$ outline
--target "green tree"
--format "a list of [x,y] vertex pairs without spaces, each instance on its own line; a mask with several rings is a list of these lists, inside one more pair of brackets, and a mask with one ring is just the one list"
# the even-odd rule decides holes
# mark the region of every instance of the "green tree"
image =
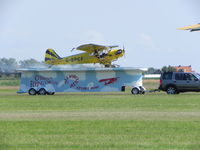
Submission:
[[161,73],[160,69],[156,69],[156,68],[151,67],[149,68],[148,69],[145,73],[146,74],[157,74]]
[[12,58],[1,58],[0,61],[0,67],[2,72],[14,72],[16,68],[17,70],[18,66],[19,68],[18,63],[16,60],[17,59]]
[[163,66],[161,70],[163,71],[161,72],[176,72],[176,68],[173,67],[169,65],[167,68],[167,66]]
[[20,68],[27,68],[32,67],[36,65],[40,65],[41,63],[36,60],[31,58],[32,59],[23,60],[19,61],[19,64]]

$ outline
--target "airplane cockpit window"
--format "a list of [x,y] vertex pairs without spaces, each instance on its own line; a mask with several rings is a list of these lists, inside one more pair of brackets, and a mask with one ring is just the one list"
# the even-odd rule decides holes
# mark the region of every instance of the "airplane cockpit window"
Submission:
[[116,55],[123,53],[122,52],[122,50],[120,48],[118,51],[117,49]]

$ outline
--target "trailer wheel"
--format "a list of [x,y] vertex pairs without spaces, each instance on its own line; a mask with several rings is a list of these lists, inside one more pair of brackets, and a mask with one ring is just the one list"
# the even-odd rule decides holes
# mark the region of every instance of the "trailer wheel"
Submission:
[[28,95],[36,95],[37,93],[37,92],[34,88],[30,88],[32,89],[29,89],[28,93],[30,94]]
[[56,93],[54,92],[47,92],[47,95],[54,95]]
[[45,89],[43,88],[42,88],[38,91],[38,95],[46,95],[47,93]]
[[132,94],[135,95],[140,93],[138,92],[140,92],[138,88],[133,88],[131,91]]

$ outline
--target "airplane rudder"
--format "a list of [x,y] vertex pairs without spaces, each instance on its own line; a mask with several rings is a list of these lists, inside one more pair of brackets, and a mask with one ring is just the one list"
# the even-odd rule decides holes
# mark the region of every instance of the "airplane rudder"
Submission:
[[60,56],[52,49],[47,49],[45,55],[45,60],[46,58],[51,59],[60,59]]

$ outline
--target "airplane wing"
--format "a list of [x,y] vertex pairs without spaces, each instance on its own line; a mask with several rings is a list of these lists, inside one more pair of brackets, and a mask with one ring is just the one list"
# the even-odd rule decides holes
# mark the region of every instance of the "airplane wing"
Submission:
[[178,28],[180,30],[190,30],[192,33],[192,31],[196,31],[200,30],[200,23],[198,24],[197,24],[189,26]]
[[106,46],[94,44],[83,44],[85,45],[81,45],[75,49],[83,51],[90,53],[92,53],[96,51],[96,52],[100,52],[104,50],[108,50],[114,48],[115,47],[119,47],[117,45],[115,46]]

